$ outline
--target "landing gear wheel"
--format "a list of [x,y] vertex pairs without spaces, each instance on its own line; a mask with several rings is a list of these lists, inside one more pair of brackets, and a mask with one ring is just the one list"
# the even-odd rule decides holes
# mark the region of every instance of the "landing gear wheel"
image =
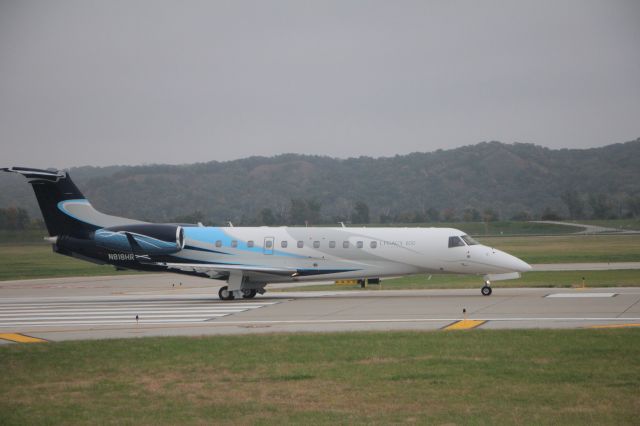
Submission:
[[234,300],[235,296],[234,298],[233,292],[228,291],[228,286],[224,286],[222,287],[221,287],[218,293],[220,299],[223,300]]
[[243,299],[251,299],[255,297],[257,293],[257,290],[255,289],[243,289],[242,291],[242,295]]
[[481,292],[483,296],[488,296],[492,294],[492,290],[491,287],[485,285],[485,286],[482,287]]

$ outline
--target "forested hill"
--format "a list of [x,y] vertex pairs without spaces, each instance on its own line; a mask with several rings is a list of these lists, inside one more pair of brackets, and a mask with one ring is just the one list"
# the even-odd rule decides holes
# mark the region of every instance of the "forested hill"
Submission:
[[[478,219],[478,215],[488,214],[507,219],[515,215],[520,218],[539,217],[545,210],[563,216],[620,216],[638,214],[634,209],[640,196],[640,139],[630,142],[591,149],[550,149],[530,144],[489,142],[455,149],[382,158],[363,157],[346,159],[289,154],[272,157],[252,157],[235,161],[198,163],[189,165],[168,165],[85,167],[70,169],[70,175],[95,207],[107,213],[154,221],[198,219],[208,223],[221,224],[229,220],[237,224],[315,222],[333,222],[338,219],[360,221],[368,208],[369,222],[390,221],[403,222],[435,220]],[[16,206],[25,208],[34,217],[39,217],[35,197],[23,178],[12,174],[0,173],[0,207]],[[572,212],[568,208],[573,201]]]

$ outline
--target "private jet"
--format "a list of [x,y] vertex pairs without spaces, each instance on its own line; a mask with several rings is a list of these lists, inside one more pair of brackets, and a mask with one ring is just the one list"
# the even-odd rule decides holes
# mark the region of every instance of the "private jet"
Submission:
[[213,227],[200,224],[151,223],[104,214],[95,209],[74,184],[67,172],[18,167],[0,169],[23,175],[33,187],[54,252],[99,264],[108,264],[120,269],[173,272],[226,281],[219,293],[220,300],[249,299],[265,292],[266,284],[305,281],[352,280],[378,282],[381,278],[417,274],[471,274],[485,277],[481,295],[491,296],[491,280],[516,278],[532,268],[527,263],[502,251],[480,244],[462,231],[451,228],[341,227]]

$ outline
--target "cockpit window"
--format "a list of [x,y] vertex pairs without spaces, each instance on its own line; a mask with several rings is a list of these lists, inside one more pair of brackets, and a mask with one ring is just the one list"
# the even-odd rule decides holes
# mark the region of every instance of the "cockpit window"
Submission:
[[453,236],[449,237],[449,242],[448,247],[451,248],[456,247],[465,246],[465,244],[460,237],[456,236]]
[[466,244],[470,246],[475,245],[476,245],[480,244],[471,237],[467,235],[464,235],[459,238],[462,238]]

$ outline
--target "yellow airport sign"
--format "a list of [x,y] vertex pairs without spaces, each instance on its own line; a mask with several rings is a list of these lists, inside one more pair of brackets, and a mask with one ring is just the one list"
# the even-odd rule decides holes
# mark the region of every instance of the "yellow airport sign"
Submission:
[[358,284],[358,280],[356,279],[350,279],[346,280],[336,280],[335,283],[337,285],[356,285]]

